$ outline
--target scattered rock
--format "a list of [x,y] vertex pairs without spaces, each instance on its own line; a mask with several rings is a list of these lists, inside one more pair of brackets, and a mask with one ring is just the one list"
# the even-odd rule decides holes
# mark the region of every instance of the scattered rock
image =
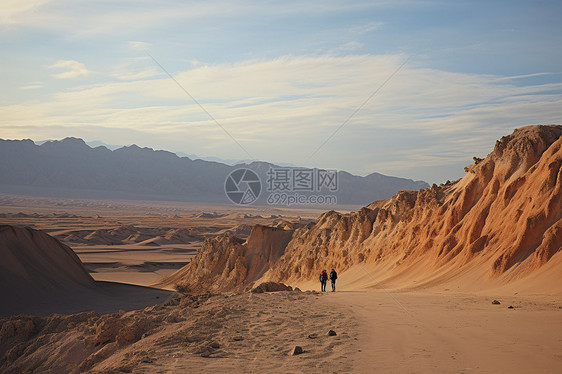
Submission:
[[329,336],[335,336],[338,334],[333,330],[329,330],[327,334]]
[[140,339],[143,335],[145,331],[149,326],[149,321],[145,318],[136,318],[121,328],[118,333],[115,340],[118,346],[123,346],[134,342]]
[[123,326],[123,323],[119,319],[114,317],[111,317],[103,321],[96,326],[96,331],[95,344],[96,346],[104,344],[110,342],[115,341],[117,335]]
[[298,355],[304,353],[303,348],[300,346],[295,346],[291,353],[291,355]]
[[318,335],[314,333],[307,336],[309,337],[307,338],[311,339],[315,339],[319,336]]
[[508,309],[514,309],[514,306],[510,306],[512,305],[508,306]]
[[500,301],[496,300],[494,300],[493,299],[492,304],[497,305],[501,304]]
[[241,336],[236,336],[232,338],[234,339],[232,340],[237,341],[242,341],[245,339]]
[[276,292],[279,291],[291,291],[293,290],[291,286],[288,286],[282,283],[276,282],[265,282],[253,288],[250,292],[253,293]]

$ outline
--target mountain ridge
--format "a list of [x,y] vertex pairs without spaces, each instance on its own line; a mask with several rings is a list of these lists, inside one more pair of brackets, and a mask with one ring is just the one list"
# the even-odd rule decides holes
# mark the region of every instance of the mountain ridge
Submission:
[[[79,138],[69,137],[59,141],[48,141],[38,146],[30,139],[18,140],[0,140],[0,191],[6,192],[21,191],[26,194],[58,192],[62,196],[67,194],[71,197],[111,197],[118,196],[122,198],[161,200],[174,200],[221,203],[229,203],[224,191],[224,183],[229,173],[238,168],[247,168],[257,172],[264,186],[269,168],[291,168],[260,161],[232,166],[213,161],[195,160],[179,156],[172,152],[133,145],[111,150],[103,146],[92,148]],[[364,204],[374,197],[387,197],[402,189],[418,189],[427,186],[426,182],[386,176],[377,174],[377,178],[354,176],[341,170],[338,174],[340,181],[340,190],[335,192],[339,204]],[[265,197],[263,193],[258,203],[265,204]]]

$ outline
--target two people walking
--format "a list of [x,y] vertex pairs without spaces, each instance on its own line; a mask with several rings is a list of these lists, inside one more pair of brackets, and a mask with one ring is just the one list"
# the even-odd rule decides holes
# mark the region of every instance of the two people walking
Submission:
[[[328,279],[328,275],[326,271],[327,270],[323,270],[320,275],[321,289],[322,293],[326,291],[326,284]],[[335,292],[336,287],[335,287],[337,276],[337,272],[332,268],[330,273],[329,278],[331,281],[332,288],[332,292]]]

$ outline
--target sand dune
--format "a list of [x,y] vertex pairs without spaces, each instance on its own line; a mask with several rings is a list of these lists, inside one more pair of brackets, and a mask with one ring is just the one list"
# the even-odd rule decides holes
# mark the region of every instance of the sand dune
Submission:
[[111,228],[103,228],[91,231],[87,230],[82,230],[58,232],[56,235],[66,242],[95,245],[115,245],[139,243],[145,245],[150,245],[173,244],[173,243],[184,244],[189,242],[201,240],[201,237],[189,229],[169,228],[152,228],[136,227],[133,225],[122,225],[122,226]]
[[110,312],[122,309],[129,310],[150,305],[169,295],[168,291],[116,284],[108,282],[97,282],[90,276],[80,260],[70,248],[47,234],[38,230],[2,225],[0,229],[0,255],[2,259],[0,266],[0,316],[21,313],[44,315],[56,312],[69,313],[95,309],[101,312]]
[[62,294],[68,292],[74,292],[86,289],[93,289],[95,283],[71,248],[48,235],[40,231],[27,228],[19,228],[5,225],[0,227],[0,257],[2,258],[0,276],[0,290],[2,294],[2,309],[10,309],[21,300],[45,299],[54,294]]

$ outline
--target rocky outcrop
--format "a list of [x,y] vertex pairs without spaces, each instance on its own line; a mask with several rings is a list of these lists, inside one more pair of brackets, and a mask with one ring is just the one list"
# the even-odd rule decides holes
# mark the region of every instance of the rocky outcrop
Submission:
[[277,262],[283,253],[286,246],[291,239],[293,231],[259,225],[255,225],[246,241],[237,238],[228,233],[218,237],[206,240],[198,254],[192,262],[163,281],[161,285],[167,286],[172,285],[182,290],[189,292],[220,291],[240,291],[249,287]]
[[453,274],[462,274],[472,264],[477,264],[480,278],[493,279],[501,277],[507,280],[523,277],[544,265],[562,250],[562,125],[540,125],[520,128],[499,140],[490,154],[485,159],[475,158],[475,163],[466,168],[467,175],[459,180],[416,191],[402,191],[389,199],[376,201],[354,213],[346,214],[330,211],[323,214],[318,221],[296,229],[289,242],[290,231],[286,231],[281,237],[276,237],[272,228],[257,227],[245,244],[231,237],[214,239],[206,243],[198,257],[176,281],[217,290],[218,284],[227,284],[230,289],[242,289],[254,280],[292,282],[315,279],[322,269],[335,268],[341,273],[358,264],[371,264],[378,268],[383,279],[394,279],[415,269],[419,283],[429,282],[438,283]]
[[279,282],[264,282],[255,287],[250,290],[251,293],[263,293],[270,292],[289,291],[293,291],[292,287]]
[[562,126],[527,126],[519,129],[498,141],[492,153],[467,168],[467,175],[460,180],[418,191],[402,191],[390,199],[375,202],[355,213],[347,214],[328,212],[321,217],[316,225],[297,230],[278,263],[270,270],[265,278],[287,281],[314,278],[322,268],[337,267],[341,272],[359,263],[379,263],[398,272],[424,259],[429,271],[445,267],[460,269],[469,262],[479,258],[488,268],[488,276],[494,277],[516,269],[519,276],[543,265],[561,249],[562,243],[562,168]]

